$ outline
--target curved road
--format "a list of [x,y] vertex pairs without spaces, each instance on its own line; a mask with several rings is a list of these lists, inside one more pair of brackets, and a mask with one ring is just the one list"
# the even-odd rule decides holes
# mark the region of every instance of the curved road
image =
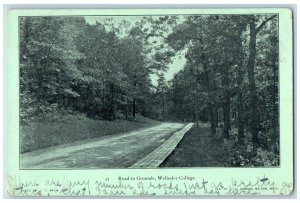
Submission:
[[55,169],[78,168],[86,169],[89,168],[127,168],[144,157],[165,142],[172,134],[184,127],[184,124],[174,123],[163,123],[156,126],[120,134],[107,136],[87,141],[82,141],[74,143],[57,146],[21,154],[20,161],[20,169]]

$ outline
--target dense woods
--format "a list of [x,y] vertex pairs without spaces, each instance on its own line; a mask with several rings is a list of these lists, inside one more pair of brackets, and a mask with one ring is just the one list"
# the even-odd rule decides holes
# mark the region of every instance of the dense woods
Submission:
[[[92,119],[113,121],[117,119],[135,120],[136,114],[163,121],[194,122],[196,127],[200,128],[202,123],[209,123],[211,136],[233,141],[232,148],[235,152],[229,164],[234,166],[257,165],[279,165],[278,77],[278,15],[200,15],[198,16],[153,16],[137,17],[134,22],[123,17],[104,18],[94,24],[87,22],[85,17],[20,17],[20,116],[22,125],[27,125],[40,119],[57,119],[72,115],[80,115]],[[173,79],[167,80],[165,76],[170,72],[168,65],[182,54],[186,62],[179,72],[175,73]]]

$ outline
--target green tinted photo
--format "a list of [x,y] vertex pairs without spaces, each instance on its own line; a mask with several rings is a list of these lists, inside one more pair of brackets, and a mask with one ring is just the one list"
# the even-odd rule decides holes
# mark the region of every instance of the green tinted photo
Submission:
[[117,169],[134,168],[235,167],[247,168],[260,167],[280,167],[279,104],[279,21],[278,14],[263,14],[144,15],[76,16],[20,16],[18,20],[19,40],[19,90],[20,112],[20,169]]

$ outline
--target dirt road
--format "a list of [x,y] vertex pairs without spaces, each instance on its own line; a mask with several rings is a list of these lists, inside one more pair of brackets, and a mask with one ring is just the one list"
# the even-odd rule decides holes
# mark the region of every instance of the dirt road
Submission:
[[20,165],[21,169],[55,169],[78,168],[86,169],[87,168],[126,168],[128,167],[151,152],[166,141],[172,134],[184,127],[184,124],[174,123],[163,123],[156,126],[122,134],[103,137],[94,140],[78,142],[71,144],[66,144],[26,153],[22,154],[20,158],[21,163]]

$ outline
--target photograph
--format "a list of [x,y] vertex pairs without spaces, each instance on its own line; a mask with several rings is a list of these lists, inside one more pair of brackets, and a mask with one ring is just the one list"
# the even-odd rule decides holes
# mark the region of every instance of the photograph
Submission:
[[116,11],[114,15],[56,15],[18,16],[19,78],[19,169],[51,169],[55,170],[72,169],[151,169],[219,167],[242,168],[269,168],[281,166],[280,152],[279,107],[279,13],[219,14],[177,14],[119,15]]

